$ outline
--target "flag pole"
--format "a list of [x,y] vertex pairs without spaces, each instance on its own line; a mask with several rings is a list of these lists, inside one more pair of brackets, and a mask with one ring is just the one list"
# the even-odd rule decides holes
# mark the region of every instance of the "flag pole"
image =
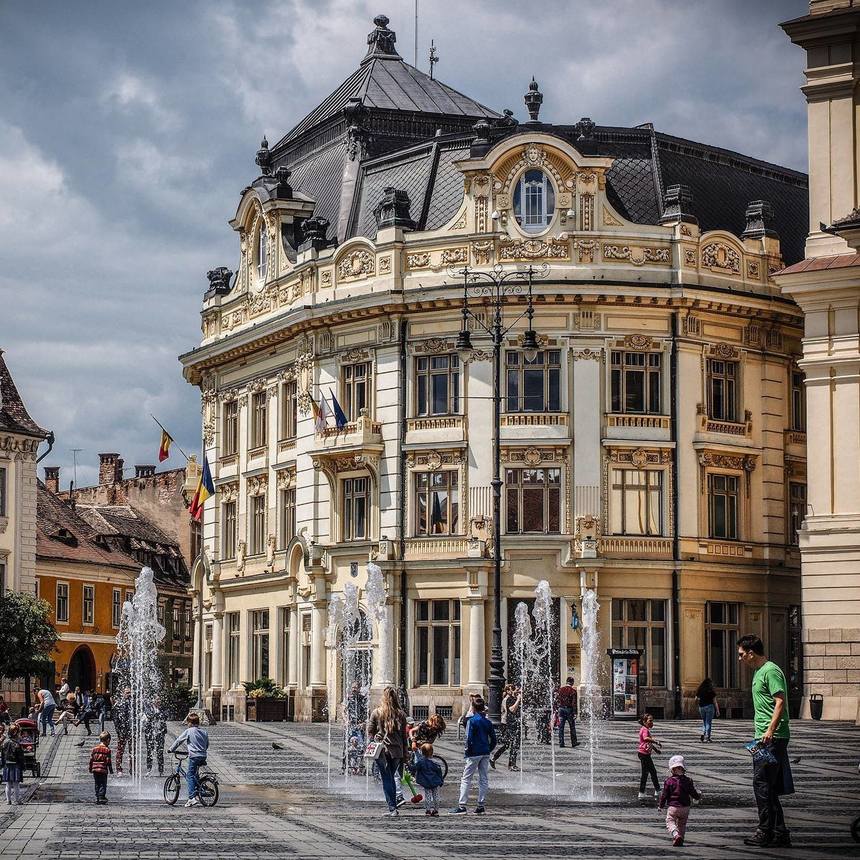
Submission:
[[182,448],[176,442],[176,441],[161,423],[151,413],[151,417],[155,422],[162,430],[165,433],[169,436],[171,440],[175,443],[177,448],[185,457],[187,461],[191,459]]

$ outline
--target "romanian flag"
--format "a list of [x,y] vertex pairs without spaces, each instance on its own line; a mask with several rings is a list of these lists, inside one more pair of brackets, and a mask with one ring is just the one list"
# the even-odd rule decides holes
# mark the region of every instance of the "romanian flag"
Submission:
[[159,463],[169,458],[169,447],[174,440],[167,432],[167,431],[162,428],[162,433],[158,457]]
[[204,453],[203,470],[194,496],[189,509],[192,518],[198,521],[201,520],[204,503],[206,499],[214,495],[215,491],[208,462],[208,459]]

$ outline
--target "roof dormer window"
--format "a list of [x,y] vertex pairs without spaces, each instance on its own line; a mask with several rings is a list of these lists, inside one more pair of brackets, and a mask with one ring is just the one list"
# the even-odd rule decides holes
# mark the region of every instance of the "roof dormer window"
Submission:
[[531,233],[539,233],[546,229],[552,219],[555,206],[554,198],[555,194],[553,186],[546,173],[540,170],[534,169],[525,172],[517,183],[514,195],[514,214],[518,225],[525,231]]

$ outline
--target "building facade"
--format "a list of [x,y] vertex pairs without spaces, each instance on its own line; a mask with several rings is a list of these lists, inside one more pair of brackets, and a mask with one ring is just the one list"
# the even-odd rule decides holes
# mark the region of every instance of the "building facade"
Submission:
[[[540,122],[541,92],[534,81],[526,95],[529,122],[489,110],[402,61],[386,16],[379,16],[360,69],[271,150],[265,141],[256,158],[262,174],[244,190],[233,220],[240,248],[237,272],[214,268],[203,304],[201,345],[182,357],[187,380],[201,389],[204,439],[217,493],[205,503],[203,533],[205,562],[192,584],[203,600],[202,686],[215,711],[244,716],[243,682],[269,675],[291,692],[297,719],[314,719],[339,693],[339,669],[326,619],[329,600],[351,582],[363,590],[369,558],[383,568],[388,597],[385,638],[372,624],[368,635],[375,686],[393,682],[406,688],[412,707],[457,716],[469,691],[486,691],[493,611],[492,462],[494,362],[481,326],[490,319],[485,297],[467,288],[474,349],[459,353],[465,267],[489,273],[532,267],[538,351],[523,350],[525,292],[509,296],[501,361],[502,639],[506,659],[514,609],[545,578],[553,591],[558,623],[558,677],[580,669],[580,634],[570,623],[585,588],[597,589],[602,645],[640,648],[641,706],[666,716],[695,711],[694,691],[705,675],[713,678],[728,716],[739,716],[747,704],[734,641],[743,632],[759,633],[799,687],[800,593],[797,539],[806,491],[805,413],[800,369],[801,311],[773,284],[773,272],[801,258],[806,219],[806,179],[796,172],[643,128],[601,127],[586,118],[568,126]],[[314,416],[336,400],[347,423]],[[609,690],[608,658],[601,677]]]
[[802,366],[809,412],[816,417],[809,430],[810,457],[808,509],[801,534],[804,673],[804,714],[809,714],[809,696],[823,696],[823,718],[860,720],[860,482],[855,465],[860,457],[860,419],[857,408],[860,391],[860,154],[858,144],[860,95],[860,8],[848,0],[810,0],[810,15],[781,25],[793,42],[806,50],[806,85],[802,88],[808,103],[810,190],[809,233],[805,248],[805,259],[779,272],[774,280],[805,312]]

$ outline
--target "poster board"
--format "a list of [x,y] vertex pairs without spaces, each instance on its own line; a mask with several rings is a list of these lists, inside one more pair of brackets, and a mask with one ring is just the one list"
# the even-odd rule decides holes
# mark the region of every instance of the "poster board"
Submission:
[[613,719],[636,719],[639,712],[639,663],[640,653],[638,649],[609,649],[607,653],[611,657],[612,673],[612,693],[611,714]]

